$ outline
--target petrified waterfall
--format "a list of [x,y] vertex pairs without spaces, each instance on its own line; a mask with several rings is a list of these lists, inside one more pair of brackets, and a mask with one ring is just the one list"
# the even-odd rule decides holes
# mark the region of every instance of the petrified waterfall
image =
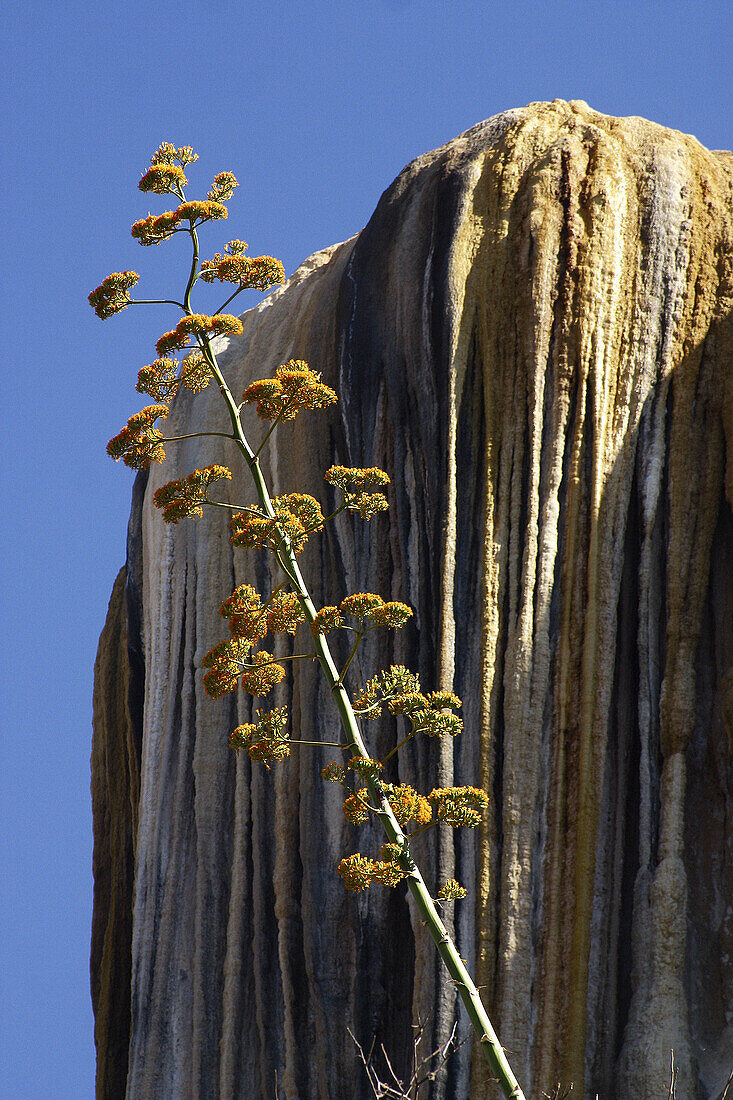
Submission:
[[[389,512],[368,524],[343,515],[301,557],[320,603],[337,603],[348,591],[371,591],[412,604],[416,616],[403,633],[371,635],[355,679],[397,660],[419,670],[425,688],[452,687],[464,700],[465,732],[454,742],[410,744],[392,759],[396,775],[425,789],[451,783],[481,785],[492,798],[481,830],[424,834],[419,855],[431,883],[455,874],[470,892],[454,909],[458,940],[528,1097],[573,1080],[576,1095],[611,1100],[660,1100],[668,1092],[670,1048],[676,1052],[678,1100],[715,1100],[733,1068],[733,518],[733,474],[732,291],[733,158],[645,120],[608,118],[579,103],[556,102],[505,112],[406,167],[358,237],[310,257],[286,285],[244,316],[244,334],[223,345],[221,362],[235,393],[291,357],[307,359],[340,394],[339,405],[284,427],[264,460],[276,492],[300,490],[329,501],[322,473],[330,464],[378,465],[393,473]],[[176,446],[168,462],[135,483],[127,565],[115,586],[98,656],[92,765],[95,885],[92,967],[100,1098],[250,1100],[284,1100],[338,1100],[369,1095],[347,1025],[362,1043],[383,1042],[399,1072],[408,1064],[414,1019],[428,1021],[428,1041],[437,1046],[459,1016],[456,997],[402,889],[347,895],[334,870],[343,853],[376,851],[379,831],[345,825],[338,791],[319,778],[334,750],[299,748],[269,771],[229,752],[228,733],[252,715],[250,696],[214,703],[202,691],[201,657],[225,632],[218,605],[244,579],[266,591],[270,566],[261,554],[230,550],[224,510],[168,528],[150,504],[155,488],[199,465],[236,458],[198,438]],[[288,703],[301,738],[335,740],[336,714],[314,667],[300,661],[275,700]],[[434,1082],[432,1100],[494,1097],[483,1063],[467,1043]],[[179,394],[167,423],[177,435],[227,423],[214,387],[197,396]],[[382,756],[396,740],[396,725],[368,728]],[[252,494],[243,472],[229,499],[246,505]]]

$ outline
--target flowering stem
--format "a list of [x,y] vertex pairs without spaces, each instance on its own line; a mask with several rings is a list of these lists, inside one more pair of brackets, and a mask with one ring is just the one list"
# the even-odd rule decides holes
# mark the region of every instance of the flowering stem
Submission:
[[186,434],[173,437],[162,437],[161,442],[165,442],[167,443],[180,441],[186,439],[203,437],[216,436],[229,439],[233,438],[231,433],[215,432],[203,432]]
[[342,742],[315,741],[287,738],[287,744],[299,744],[313,746],[321,746],[342,748],[344,749],[349,747],[348,743]]
[[171,304],[176,306],[181,309],[185,309],[183,304],[174,300],[154,300],[130,299],[128,305],[147,304]]
[[274,657],[270,660],[257,664],[250,664],[243,661],[243,667],[247,670],[257,670],[273,664],[277,664],[282,661],[286,661],[302,659],[306,659],[311,660],[316,659],[316,653],[311,654],[307,654],[281,655]]
[[[227,510],[239,513],[240,512],[249,513],[258,516],[260,515],[260,511],[250,506],[245,506],[233,505],[222,502],[214,501],[207,498],[200,503],[208,504],[212,506],[223,508]],[[233,438],[227,435],[226,438]]]

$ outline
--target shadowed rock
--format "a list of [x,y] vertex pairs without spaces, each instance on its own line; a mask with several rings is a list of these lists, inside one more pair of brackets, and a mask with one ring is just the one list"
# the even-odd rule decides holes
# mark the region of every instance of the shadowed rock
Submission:
[[[733,433],[731,240],[733,161],[688,137],[639,119],[614,119],[561,101],[505,112],[407,166],[358,237],[309,258],[285,286],[243,317],[244,334],[224,345],[220,362],[235,394],[291,357],[304,358],[340,393],[339,405],[282,427],[264,461],[275,491],[305,490],[330,503],[322,472],[333,463],[382,466],[391,472],[390,512],[368,524],[342,516],[301,555],[318,603],[336,603],[350,591],[376,591],[416,609],[408,629],[367,644],[354,680],[398,659],[419,671],[426,688],[452,687],[464,700],[465,731],[455,743],[411,744],[400,751],[394,775],[422,786],[471,783],[491,793],[489,818],[475,834],[426,833],[417,855],[434,885],[455,873],[470,893],[455,909],[458,939],[527,1096],[572,1080],[579,1096],[650,1100],[666,1095],[671,1047],[678,1065],[677,1100],[718,1097],[733,1065],[733,889],[733,570],[733,481],[725,454]],[[251,698],[214,703],[202,691],[201,657],[226,631],[217,608],[238,582],[269,588],[268,564],[260,555],[230,550],[224,510],[168,528],[151,504],[156,487],[199,466],[236,458],[200,439],[184,442],[136,491],[125,589],[118,581],[98,656],[92,779],[95,821],[95,902],[92,968],[101,1097],[273,1099],[335,1099],[368,1095],[346,1026],[364,1043],[384,1042],[399,1072],[408,1064],[413,1018],[430,1019],[430,1042],[446,1038],[458,1011],[454,992],[401,889],[347,896],[334,868],[345,852],[377,850],[378,831],[346,827],[338,793],[319,778],[334,750],[299,748],[269,772],[229,753],[227,733],[252,715]],[[335,740],[336,712],[314,669],[299,662],[276,700],[288,703],[301,738]],[[492,1096],[484,1065],[467,1044],[433,1085],[432,1100]],[[227,428],[225,411],[213,387],[197,397],[180,395],[165,426],[178,433]],[[369,728],[378,755],[395,743],[396,727]],[[253,495],[240,469],[230,499],[246,505]]]

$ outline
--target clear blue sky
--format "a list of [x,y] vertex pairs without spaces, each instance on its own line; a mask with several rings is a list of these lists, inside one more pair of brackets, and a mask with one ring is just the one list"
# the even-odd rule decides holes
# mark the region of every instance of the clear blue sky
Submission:
[[202,158],[190,173],[205,189],[214,171],[232,170],[241,182],[217,247],[235,235],[282,259],[288,274],[311,252],[352,235],[366,223],[382,192],[407,162],[497,112],[544,98],[584,99],[603,113],[640,115],[696,135],[708,148],[733,148],[733,9],[730,2],[643,2],[472,0],[346,0],[255,4],[247,0],[129,0],[118,4],[28,0],[5,5],[3,16],[1,242],[6,262],[1,294],[7,319],[1,442],[4,510],[0,612],[4,649],[0,718],[0,1091],[1,1100],[76,1100],[93,1095],[94,1057],[88,969],[92,890],[90,776],[92,666],[113,579],[123,560],[132,475],[104,455],[107,440],[141,404],[133,382],[169,318],[140,310],[100,323],[85,303],[87,294],[109,271],[134,268],[153,296],[181,278],[173,247],[141,250],[129,237],[129,224],[158,206],[135,189],[160,140],[193,145]]

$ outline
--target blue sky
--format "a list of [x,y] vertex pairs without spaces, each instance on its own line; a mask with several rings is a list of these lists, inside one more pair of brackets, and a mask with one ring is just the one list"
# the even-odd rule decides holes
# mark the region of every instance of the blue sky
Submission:
[[0,458],[5,519],[0,547],[0,624],[5,642],[0,718],[0,1098],[74,1100],[93,1095],[94,1057],[88,969],[92,887],[89,770],[93,660],[113,580],[123,561],[132,477],[105,456],[105,444],[140,404],[133,382],[169,318],[150,307],[100,323],[86,304],[86,295],[110,270],[137,269],[149,294],[180,285],[182,251],[139,248],[128,235],[130,222],[159,207],[135,188],[160,140],[193,145],[202,158],[189,174],[205,190],[214,172],[230,169],[240,180],[221,239],[209,238],[215,248],[234,235],[250,241],[250,253],[280,256],[289,275],[310,252],[353,235],[365,224],[383,191],[408,161],[501,110],[546,98],[584,99],[603,113],[640,115],[696,135],[708,148],[733,148],[733,10],[729,2],[554,2],[383,0],[250,3],[246,0],[129,0],[124,4],[30,1],[5,6],[2,23],[3,180],[0,189],[6,329]]

